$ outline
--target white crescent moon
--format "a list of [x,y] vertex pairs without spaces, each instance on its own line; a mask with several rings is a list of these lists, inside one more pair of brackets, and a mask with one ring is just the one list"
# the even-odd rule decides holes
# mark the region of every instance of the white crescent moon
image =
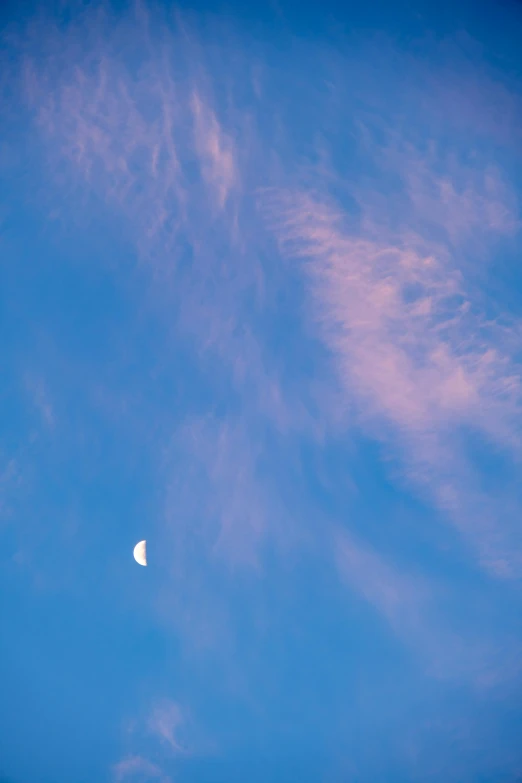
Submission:
[[147,566],[146,547],[146,539],[136,544],[133,551],[133,556],[137,563],[143,566]]

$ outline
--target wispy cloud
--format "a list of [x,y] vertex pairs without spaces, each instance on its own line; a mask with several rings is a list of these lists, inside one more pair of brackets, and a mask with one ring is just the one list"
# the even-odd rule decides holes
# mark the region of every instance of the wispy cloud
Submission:
[[2,461],[0,471],[0,520],[4,526],[10,514],[10,500],[11,494],[16,487],[20,486],[22,478],[20,472],[19,460],[14,456],[6,458],[2,453]]
[[238,177],[235,160],[232,141],[221,128],[214,113],[202,100],[198,92],[194,91],[190,103],[194,118],[195,136],[195,145],[201,161],[201,170],[204,181],[215,191],[218,204],[221,208],[225,205],[230,191],[237,183]]
[[[291,408],[284,400],[275,371],[266,368],[257,323],[267,277],[252,241],[261,229],[250,221],[248,243],[238,214],[245,206],[240,161],[246,162],[225,106],[217,106],[213,96],[217,82],[199,50],[192,45],[184,21],[160,31],[148,12],[138,4],[136,14],[130,13],[125,24],[105,14],[89,14],[63,31],[52,25],[27,31],[27,39],[38,38],[42,52],[53,51],[52,65],[43,65],[34,48],[24,43],[22,92],[33,114],[57,183],[86,206],[94,196],[107,204],[112,216],[136,250],[136,262],[146,264],[148,302],[158,315],[161,310],[171,332],[177,330],[192,341],[200,355],[219,357],[239,385],[246,385],[259,402],[283,423]],[[232,109],[230,113],[244,132],[245,116]]]
[[171,783],[171,778],[163,773],[160,767],[146,759],[140,756],[133,755],[125,758],[113,766],[113,772],[116,783],[124,783],[124,781],[141,781],[145,783],[158,780],[162,783]]
[[[163,281],[171,277],[188,243],[197,245],[201,218],[212,223],[213,204],[222,210],[239,181],[232,136],[223,129],[212,103],[207,80],[203,82],[193,67],[192,52],[183,29],[160,33],[144,6],[136,4],[136,14],[130,14],[124,23],[107,12],[92,12],[62,31],[48,22],[44,29],[35,25],[24,33],[27,40],[38,39],[40,54],[51,49],[54,53],[52,65],[43,67],[33,47],[25,41],[22,90],[47,143],[51,163],[80,198],[90,191],[105,200],[125,223],[129,236],[138,243],[140,255],[153,264],[153,270]],[[193,161],[201,174],[194,178]],[[65,160],[73,166],[64,168]]]
[[[462,276],[447,252],[437,253],[437,248],[414,237],[395,236],[390,231],[385,239],[381,226],[379,238],[355,234],[347,228],[347,216],[330,202],[305,193],[282,193],[267,207],[284,253],[306,260],[312,306],[316,320],[336,363],[348,403],[358,414],[359,422],[376,437],[388,443],[405,464],[408,475],[428,490],[474,543],[481,559],[496,573],[521,573],[521,549],[514,527],[499,513],[494,521],[477,509],[484,500],[470,454],[466,453],[465,429],[474,431],[515,455],[520,453],[521,369],[503,345],[504,331],[481,314],[469,294]],[[469,519],[473,507],[479,516]]]
[[348,583],[383,615],[396,630],[412,629],[420,623],[427,602],[431,597],[428,583],[408,576],[389,564],[372,549],[357,542],[345,530],[337,534],[334,539],[335,557],[339,571],[344,581]]
[[168,557],[165,564],[169,577],[160,595],[159,608],[161,616],[181,633],[185,651],[192,664],[199,666],[199,659],[212,651],[215,670],[222,671],[221,676],[234,679],[242,668],[238,655],[235,623],[231,603],[237,587],[247,577],[262,571],[262,554],[266,545],[280,534],[280,511],[258,476],[258,462],[263,452],[263,443],[253,446],[253,432],[242,418],[208,416],[187,421],[173,439],[166,453],[163,469],[167,490],[165,494],[164,525],[161,535]]
[[[256,479],[256,452],[249,443],[245,422],[240,419],[234,422],[230,416],[223,419],[209,417],[188,422],[173,443],[168,462],[175,469],[169,490],[167,502],[167,516],[170,520],[176,513],[176,507],[181,497],[188,514],[201,521],[196,528],[187,515],[186,525],[177,527],[177,535],[188,535],[207,550],[207,554],[218,559],[224,557],[234,563],[256,565],[257,540],[265,535],[269,521],[265,517],[265,508]],[[179,473],[180,458],[183,465],[183,472]],[[183,489],[184,484],[188,489],[190,496]]]
[[[397,635],[419,658],[427,673],[442,680],[466,681],[478,691],[485,691],[494,688],[498,691],[504,691],[519,682],[522,671],[519,661],[520,644],[513,636],[491,632],[488,619],[484,617],[480,628],[461,627],[457,631],[450,622],[451,613],[445,605],[448,589],[444,579],[434,580],[393,563],[366,543],[356,540],[348,531],[340,530],[334,536],[335,559],[342,581],[371,605]],[[463,611],[470,611],[469,597],[453,595],[451,601]]]
[[26,380],[27,389],[35,407],[38,412],[45,427],[49,429],[53,429],[55,424],[55,412],[51,400],[47,386],[43,378],[29,374]]
[[[158,242],[164,252],[172,251],[175,237],[182,217],[183,197],[183,184],[178,155],[179,135],[176,137],[177,118],[182,107],[174,83],[159,70],[153,78],[132,80],[123,63],[105,53],[103,37],[97,41],[95,58],[78,31],[69,33],[63,39],[55,32],[56,40],[46,31],[47,42],[61,52],[61,68],[54,74],[42,70],[29,59],[26,65],[27,96],[36,113],[40,127],[50,142],[49,153],[58,159],[71,161],[86,184],[130,222],[129,227],[142,247],[142,251],[156,258]],[[63,172],[74,183],[74,170]]]
[[183,740],[183,736],[186,719],[179,704],[168,700],[164,700],[154,707],[148,721],[148,727],[150,732],[156,736],[164,743],[168,746],[171,751],[177,754],[187,753],[190,749],[186,745]]
[[442,230],[453,245],[469,244],[474,237],[479,235],[482,241],[501,235],[514,235],[519,229],[518,206],[514,192],[504,180],[499,169],[491,163],[485,163],[478,152],[472,149],[466,162],[462,161],[455,155],[437,148],[435,143],[429,144],[423,155],[411,145],[394,142],[385,150],[382,160],[394,172],[398,172],[404,184],[405,195],[409,202],[405,209],[405,222],[413,222],[424,229],[434,226]]

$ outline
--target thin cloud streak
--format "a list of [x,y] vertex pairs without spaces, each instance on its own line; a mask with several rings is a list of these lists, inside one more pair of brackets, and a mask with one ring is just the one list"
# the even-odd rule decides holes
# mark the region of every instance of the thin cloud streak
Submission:
[[159,738],[162,742],[166,744],[173,753],[178,754],[182,754],[187,753],[189,749],[186,747],[181,738],[186,720],[180,705],[169,700],[165,700],[155,706],[148,721],[148,727],[150,732]]
[[[514,684],[518,686],[522,669],[519,662],[520,645],[517,639],[504,634],[492,635],[483,629],[477,634],[461,628],[458,632],[451,628],[442,609],[445,590],[443,585],[418,574],[408,573],[369,546],[358,541],[345,530],[336,530],[334,537],[334,556],[341,580],[378,612],[393,631],[416,656],[430,676],[443,680],[456,680],[469,683],[478,693],[494,689],[498,692],[507,692]],[[452,599],[454,604],[465,606],[466,600],[455,594]]]
[[190,103],[194,118],[195,132],[195,146],[201,161],[201,171],[203,179],[216,193],[217,201],[220,208],[224,207],[230,192],[237,184],[237,174],[232,141],[222,130],[213,111],[203,102],[198,92],[194,91]]
[[402,629],[418,625],[430,594],[428,584],[400,573],[398,569],[394,569],[375,552],[357,542],[345,531],[339,531],[335,538],[335,558],[343,580],[350,583],[357,593],[376,608],[396,630]]

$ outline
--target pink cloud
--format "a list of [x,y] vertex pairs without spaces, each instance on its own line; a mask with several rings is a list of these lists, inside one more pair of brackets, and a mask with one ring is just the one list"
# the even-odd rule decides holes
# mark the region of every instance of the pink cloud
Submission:
[[[152,263],[154,272],[164,280],[171,275],[180,254],[180,241],[198,244],[202,214],[209,202],[223,210],[233,190],[237,189],[239,178],[233,139],[223,128],[211,103],[208,81],[197,76],[192,59],[194,55],[180,20],[177,31],[162,34],[171,42],[167,49],[151,36],[149,15],[138,3],[134,13],[122,20],[90,12],[62,32],[49,23],[43,28],[33,25],[24,35],[23,93],[46,143],[51,164],[78,196],[85,198],[90,189],[105,200],[126,224],[129,235],[138,243],[140,256]],[[128,63],[125,53],[130,44],[141,62],[137,72]],[[202,177],[195,181],[191,168],[194,155]],[[45,67],[39,57],[47,50],[53,50],[52,67],[44,54]],[[29,42],[38,39],[40,56]],[[207,223],[213,217],[207,214],[204,219]]]
[[[482,167],[479,161],[467,166],[451,160],[444,161],[433,149],[423,158],[411,150],[398,153],[393,165],[402,171],[408,194],[416,219],[441,226],[453,243],[469,242],[474,232],[510,235],[514,234],[521,228],[515,195],[503,180],[499,170],[492,165]],[[432,173],[438,169],[442,170],[440,174]]]
[[467,680],[479,693],[493,688],[499,693],[519,681],[521,670],[519,659],[520,646],[517,640],[505,635],[497,635],[493,640],[481,632],[473,634],[468,629],[457,632],[451,628],[442,609],[446,591],[442,583],[407,571],[401,566],[355,538],[347,530],[336,530],[333,538],[334,556],[341,581],[371,605],[397,635],[419,658],[427,673],[436,678]]
[[236,166],[232,140],[221,128],[214,113],[202,100],[198,92],[194,90],[190,103],[194,118],[195,136],[195,146],[200,158],[202,175],[207,184],[215,191],[218,204],[223,209],[230,192],[237,184],[238,175]]
[[335,557],[340,574],[344,582],[348,584],[367,601],[377,609],[396,630],[414,632],[416,627],[420,625],[427,601],[431,597],[427,582],[406,575],[389,564],[372,549],[357,542],[344,530],[336,534],[334,541]]
[[[176,481],[174,476],[167,502],[167,513],[169,517],[176,512],[176,506],[181,498],[186,509],[194,508],[197,517],[206,521],[204,529],[195,529],[190,522],[190,536],[206,549],[207,555],[219,562],[222,558],[234,564],[256,567],[258,542],[265,535],[268,522],[265,511],[265,503],[255,477],[256,451],[249,442],[246,422],[239,420],[235,422],[231,419],[217,420],[210,417],[189,421],[179,434],[176,450],[180,448],[184,456],[185,469],[192,479],[188,483],[185,476]],[[181,483],[191,487],[191,497],[185,497]],[[201,483],[201,494],[195,495],[192,488]]]
[[140,756],[133,755],[125,758],[113,766],[114,777],[117,783],[124,783],[124,781],[140,781],[143,783],[150,781],[160,781],[160,783],[171,783],[171,778],[164,774],[160,767],[146,759]]
[[[175,135],[176,118],[182,108],[172,84],[162,82],[161,71],[144,83],[133,83],[123,64],[105,55],[100,41],[94,52],[89,52],[70,34],[55,41],[56,49],[62,52],[62,69],[53,77],[30,62],[26,66],[29,99],[37,114],[39,125],[49,143],[49,154],[59,159],[70,161],[88,186],[105,199],[124,217],[132,221],[132,230],[139,229],[138,239],[143,252],[154,255],[158,241],[164,251],[171,247],[181,218],[172,219],[173,209],[179,213],[183,205],[183,184],[178,157],[179,138]],[[91,61],[95,53],[95,66]]]
[[378,167],[379,176],[363,179],[348,189],[362,210],[364,227],[369,233],[379,226],[387,232],[424,240],[424,246],[437,247],[438,252],[461,252],[463,248],[484,260],[484,250],[500,239],[515,237],[522,225],[516,193],[503,171],[486,156],[473,148],[459,151],[458,144],[451,148],[429,136],[422,146],[409,140],[415,138],[415,129],[406,134],[382,123],[381,133],[386,142],[378,142],[369,128],[362,126],[360,130],[360,145]]
[[[495,347],[484,346],[472,330],[475,325],[480,331],[483,324],[473,322],[470,312],[471,302],[466,298],[458,272],[441,260],[400,243],[388,243],[357,238],[343,231],[340,214],[304,195],[298,195],[292,206],[284,199],[284,221],[279,234],[285,250],[308,259],[307,270],[312,282],[316,313],[352,387],[367,398],[367,406],[401,426],[413,429],[456,417],[460,419],[473,416],[477,408],[494,401],[495,394],[503,389],[514,405],[518,401],[519,383],[515,367],[510,375],[508,358],[501,355]],[[497,407],[499,418],[507,413]]]
[[305,260],[315,321],[332,354],[347,401],[361,425],[392,448],[405,465],[408,476],[431,495],[470,540],[483,563],[498,576],[501,570],[517,575],[522,569],[521,551],[514,527],[497,512],[492,519],[479,511],[486,508],[477,473],[467,455],[462,427],[474,430],[514,455],[519,455],[522,444],[520,429],[521,391],[520,367],[503,347],[503,329],[481,317],[448,253],[426,248],[419,238],[406,240],[375,229],[367,238],[357,237],[345,228],[345,218],[338,208],[305,193],[283,193],[267,207],[283,253]]
[[171,751],[177,754],[185,753],[189,750],[185,745],[182,738],[184,728],[186,720],[180,705],[169,700],[164,700],[155,706],[149,718],[148,723],[149,731],[156,736],[164,743],[168,746]]

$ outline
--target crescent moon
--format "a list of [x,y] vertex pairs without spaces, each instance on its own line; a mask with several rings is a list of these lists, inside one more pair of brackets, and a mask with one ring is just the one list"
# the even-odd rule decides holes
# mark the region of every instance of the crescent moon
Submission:
[[146,539],[136,544],[133,551],[133,556],[137,563],[143,566],[147,566],[146,545]]

